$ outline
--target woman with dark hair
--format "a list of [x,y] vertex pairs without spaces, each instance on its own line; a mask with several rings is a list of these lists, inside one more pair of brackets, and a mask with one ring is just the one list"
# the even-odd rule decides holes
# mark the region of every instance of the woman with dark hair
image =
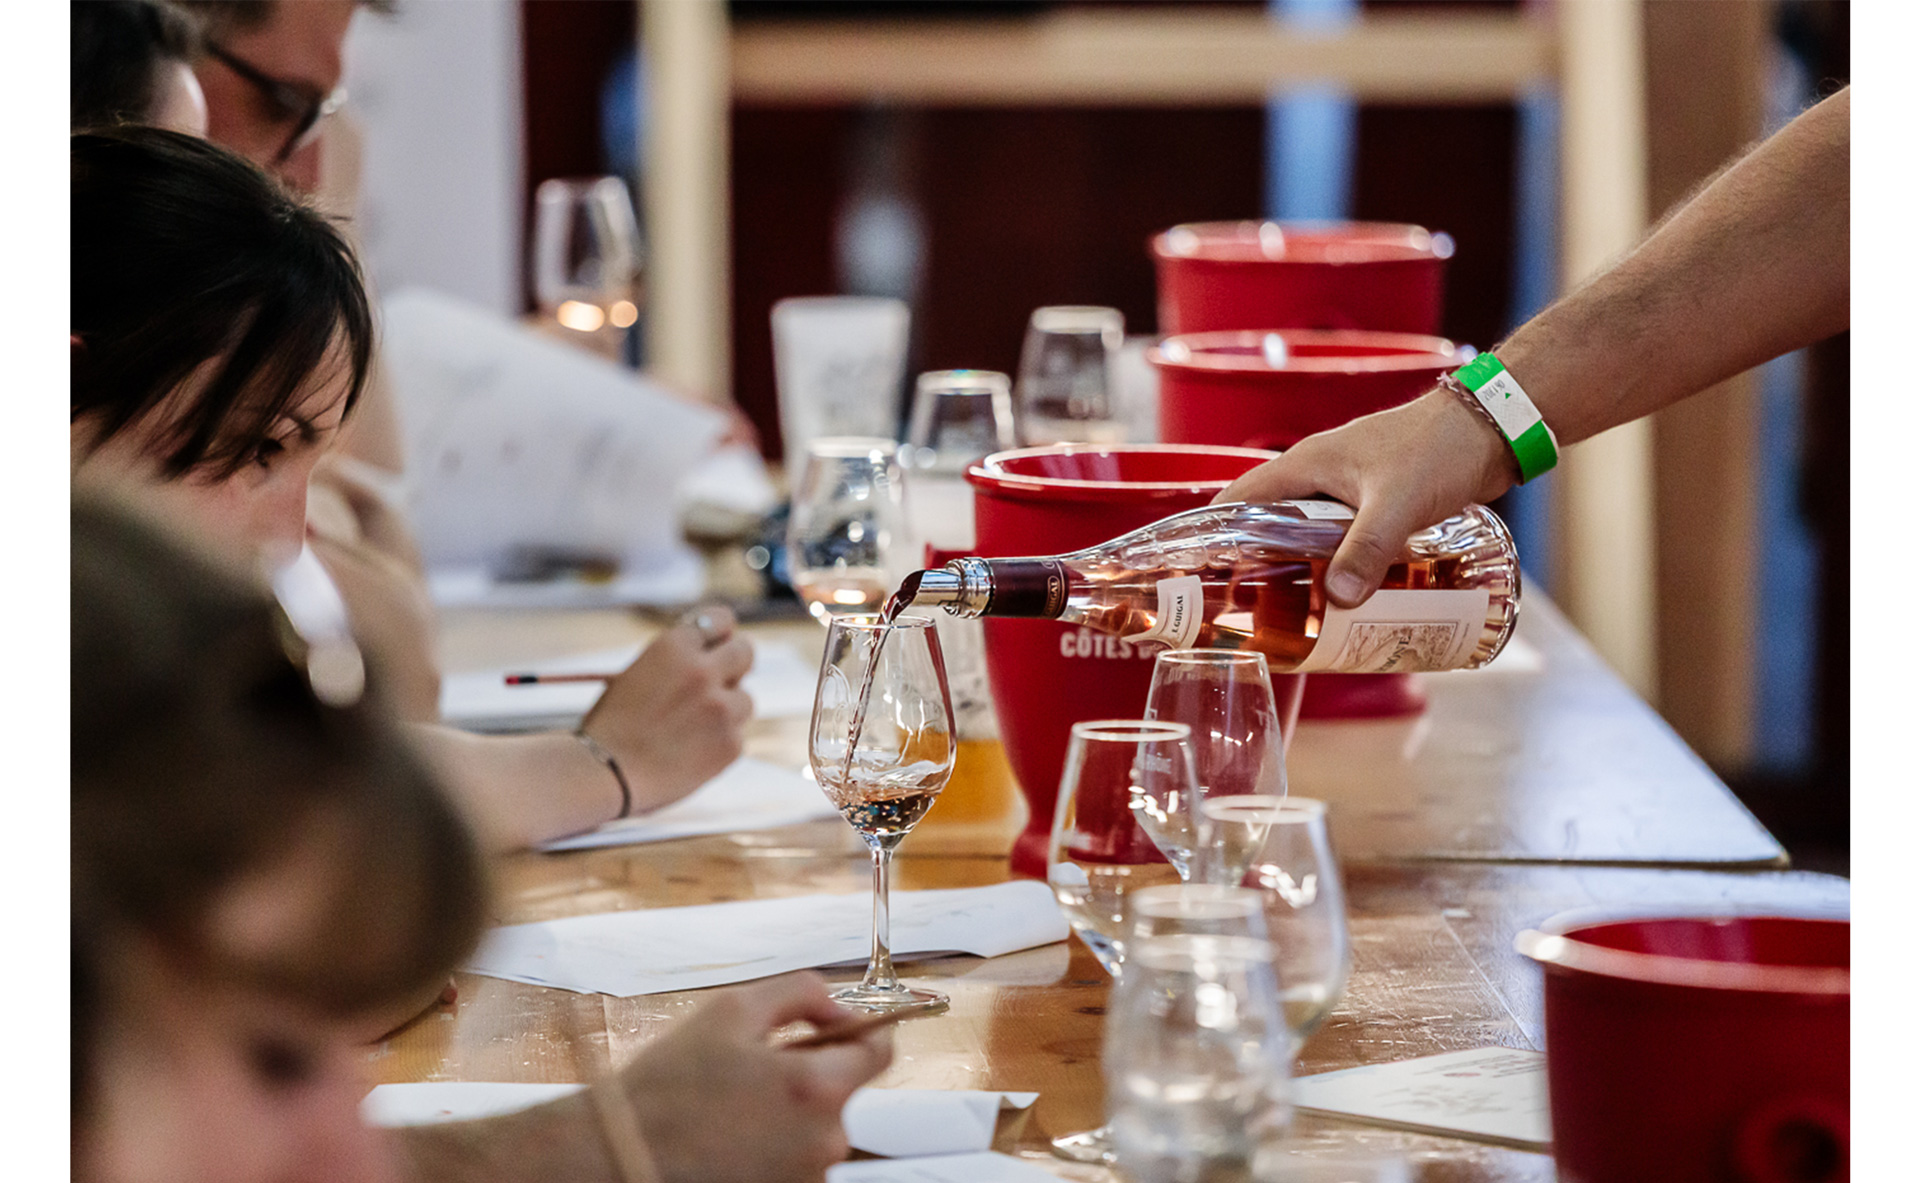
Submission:
[[[591,1099],[578,1095],[510,1117],[383,1134],[361,1123],[366,1038],[434,989],[473,947],[484,919],[483,863],[462,819],[384,716],[378,679],[344,698],[322,659],[333,639],[309,646],[262,591],[125,508],[81,496],[72,511],[72,656],[72,752],[73,1178],[92,1183],[411,1179],[447,1183],[617,1179]],[[851,1093],[887,1064],[890,1044],[883,1031],[809,1050],[770,1045],[770,1032],[797,1019],[832,1029],[849,1021],[815,975],[795,975],[725,992],[654,1040],[608,1084],[632,1112],[637,1135],[667,1182],[814,1180],[847,1152],[838,1114]]]
[[[209,536],[230,552],[283,566],[307,539],[308,481],[366,385],[373,336],[370,313],[354,257],[334,227],[256,167],[202,140],[157,128],[124,127],[72,136],[72,452],[75,479],[132,481],[143,499]],[[613,682],[576,733],[480,737],[426,722],[412,727],[413,739],[458,792],[487,841],[504,849],[528,845],[669,804],[719,772],[738,755],[752,700],[737,685],[753,661],[749,642],[730,635],[731,616],[715,608],[701,621],[670,629]],[[409,642],[385,628],[393,614],[365,611],[358,569],[334,566],[348,614],[374,662],[390,678]],[[435,718],[432,695],[408,684],[411,719]],[[335,552],[316,544],[322,563]]]

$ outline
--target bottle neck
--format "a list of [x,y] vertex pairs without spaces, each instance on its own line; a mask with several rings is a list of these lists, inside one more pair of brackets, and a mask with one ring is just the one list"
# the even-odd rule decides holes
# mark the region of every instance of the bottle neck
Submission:
[[920,605],[940,605],[956,616],[971,617],[987,615],[999,617],[1057,618],[1067,605],[1068,576],[1066,566],[1057,559],[1041,558],[988,559],[970,557],[951,561],[943,568],[921,572],[913,603]]

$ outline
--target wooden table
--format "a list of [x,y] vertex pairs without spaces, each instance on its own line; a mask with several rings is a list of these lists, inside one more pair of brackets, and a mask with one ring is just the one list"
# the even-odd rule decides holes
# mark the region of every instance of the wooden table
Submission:
[[[1298,1070],[1309,1073],[1490,1045],[1542,1048],[1540,973],[1511,949],[1514,934],[1560,910],[1593,904],[1845,906],[1846,881],[1779,870],[1783,851],[1672,732],[1607,669],[1549,602],[1530,597],[1513,647],[1489,670],[1426,677],[1432,706],[1419,720],[1301,724],[1289,757],[1294,792],[1327,799],[1348,884],[1355,967],[1342,1005],[1306,1048]],[[1098,1058],[1108,979],[1077,940],[990,960],[952,958],[908,965],[909,977],[935,982],[954,999],[949,1013],[902,1024],[884,1086],[1038,1090],[1032,1111],[1003,1119],[996,1145],[1075,1179],[1106,1179],[1105,1171],[1062,1163],[1046,1151],[1050,1136],[1099,1124],[1103,1103]],[[865,892],[869,878],[863,847],[838,820],[776,830],[564,855],[516,855],[502,867],[498,920],[513,923],[605,911],[823,892]],[[413,1025],[382,1047],[373,1068],[381,1080],[575,1081],[566,1035],[571,1014],[616,1063],[701,999],[698,992],[626,999],[570,993],[463,974],[459,1004]],[[442,635],[448,669],[483,669],[646,640],[657,626],[624,611],[509,613],[449,612]],[[1554,1173],[1548,1156],[1299,1114],[1290,1141],[1302,1154],[1405,1154],[1424,1180],[1547,1180]],[[982,885],[1004,879],[1007,827],[990,832],[924,830],[905,842],[895,880],[897,890]],[[748,752],[792,767],[803,762],[805,720],[753,723]],[[809,621],[750,626],[755,636],[816,652],[823,632]]]
[[[1846,906],[1845,880],[1791,872],[1424,863],[1350,866],[1346,873],[1355,966],[1343,1002],[1307,1047],[1297,1071],[1309,1073],[1483,1046],[1542,1048],[1540,973],[1511,949],[1512,935],[1562,909],[1599,904],[1717,904],[1768,907]],[[1099,1124],[1102,1104],[1099,1055],[1108,980],[1085,948],[1075,940],[990,960],[960,957],[906,964],[908,978],[935,983],[954,999],[950,1012],[898,1027],[895,1063],[875,1084],[898,1087],[1034,1090],[1041,1096],[1031,1112],[1004,1119],[995,1145],[1075,1179],[1104,1179],[1105,1172],[1060,1163],[1046,1151],[1050,1136]],[[835,821],[764,832],[564,855],[517,855],[503,867],[498,919],[511,923],[627,908],[866,889],[868,868],[847,827]],[[616,1063],[700,1000],[701,991],[626,999],[584,995],[462,974],[459,1004],[417,1023],[381,1047],[373,1068],[380,1080],[569,1081],[579,1079],[568,1046],[569,1014]],[[1554,1176],[1548,1156],[1298,1114],[1289,1145],[1311,1155],[1401,1154],[1428,1180],[1548,1180]],[[1004,862],[992,856],[916,855],[910,837],[897,865],[900,890],[979,885],[1003,879]],[[830,973],[835,981],[858,979],[857,970]]]
[[[1485,670],[1423,676],[1431,701],[1425,714],[1404,720],[1302,722],[1287,755],[1291,790],[1330,802],[1335,842],[1347,862],[1424,860],[1649,864],[1662,866],[1785,867],[1786,853],[1701,760],[1610,670],[1545,597],[1533,592],[1525,601],[1514,642]],[[442,632],[443,661],[450,670],[485,669],[644,641],[658,627],[628,612],[460,612],[448,612]],[[748,753],[791,767],[804,766],[805,721],[756,721],[749,735]],[[810,620],[747,626],[758,639],[791,644],[811,659],[817,655],[825,633]]]

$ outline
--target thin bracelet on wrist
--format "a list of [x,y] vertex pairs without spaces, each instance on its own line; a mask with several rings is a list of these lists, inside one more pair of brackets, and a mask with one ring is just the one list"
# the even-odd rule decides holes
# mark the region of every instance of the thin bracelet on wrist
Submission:
[[615,819],[624,819],[631,815],[633,802],[630,785],[616,758],[597,741],[582,730],[575,730],[574,737],[600,762],[611,772],[617,783],[621,794],[621,808]]
[[1552,469],[1558,462],[1558,444],[1553,432],[1519,382],[1493,353],[1481,353],[1473,360],[1440,380],[1440,385],[1459,395],[1491,424],[1508,447],[1517,467],[1522,484]]

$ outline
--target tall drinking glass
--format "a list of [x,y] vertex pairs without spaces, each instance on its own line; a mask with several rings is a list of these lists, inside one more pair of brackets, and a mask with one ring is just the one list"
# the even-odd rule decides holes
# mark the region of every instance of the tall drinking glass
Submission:
[[817,782],[871,850],[873,867],[873,946],[864,981],[833,994],[841,1003],[879,1012],[906,1006],[945,1006],[945,995],[902,985],[894,973],[889,950],[889,875],[891,854],[931,806],[951,774],[955,756],[953,713],[941,649],[931,618],[908,615],[887,625],[878,615],[840,616],[830,620],[810,728],[809,761]]
[[907,524],[904,485],[897,459],[898,444],[879,437],[830,437],[811,443],[795,489],[787,531],[788,573],[794,589],[816,619],[825,622],[834,614],[877,612],[906,571],[901,569]]
[[1230,796],[1206,800],[1201,809],[1219,838],[1224,857],[1246,867],[1244,884],[1263,893],[1269,938],[1276,950],[1276,966],[1288,1021],[1296,1037],[1296,1051],[1329,1015],[1343,993],[1351,967],[1351,949],[1342,881],[1326,828],[1326,803],[1314,799]]
[[1202,1180],[1249,1180],[1260,1152],[1283,1136],[1290,1122],[1290,1038],[1273,969],[1274,951],[1268,943],[1246,937],[1188,934],[1149,937],[1134,944],[1108,1010],[1103,1061],[1107,1087],[1107,1109],[1115,1160],[1136,1183],[1197,1183]]
[[[1072,928],[1109,973],[1118,977],[1126,955],[1127,896],[1141,888],[1177,883],[1180,877],[1139,821],[1142,815],[1164,810],[1167,801],[1180,800],[1189,811],[1194,787],[1188,728],[1182,724],[1136,720],[1100,720],[1073,724],[1049,842],[1047,879]],[[1053,1139],[1054,1150],[1065,1157],[1084,1162],[1111,1162],[1105,1127]]]
[[911,468],[959,478],[967,466],[988,454],[1016,447],[1011,387],[1007,375],[993,371],[963,369],[925,372],[917,378],[907,437]]
[[[1200,801],[1229,794],[1284,797],[1287,791],[1283,731],[1265,658],[1257,652],[1214,649],[1166,650],[1156,656],[1145,717],[1189,725]],[[1233,885],[1239,882],[1246,868],[1218,864],[1209,854],[1219,851],[1208,833],[1204,814],[1168,817],[1157,834],[1168,857],[1187,879]]]
[[1113,363],[1124,342],[1124,318],[1117,309],[1091,306],[1051,306],[1034,310],[1023,344],[1016,390],[1016,415],[1022,444],[1032,446],[1063,442],[1118,443],[1126,438],[1127,420],[1116,402],[1112,382]]

